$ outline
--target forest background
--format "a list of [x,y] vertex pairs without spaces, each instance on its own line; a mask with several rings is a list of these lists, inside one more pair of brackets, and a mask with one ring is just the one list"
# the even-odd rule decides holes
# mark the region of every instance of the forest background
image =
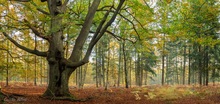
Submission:
[[[149,85],[185,85],[189,84],[198,85],[218,84],[220,80],[220,1],[218,0],[130,0],[126,0],[115,20],[95,46],[89,59],[90,62],[78,68],[71,76],[69,81],[69,85],[81,88],[85,85],[93,84],[97,87],[103,87],[107,88],[111,86],[119,87],[120,86],[127,87]],[[1,58],[0,69],[0,78],[1,82],[5,82],[6,86],[15,82],[33,83],[33,85],[47,85],[49,81],[48,63],[46,59],[26,52],[17,47],[16,43],[20,45],[34,50],[47,51],[49,44],[42,36],[36,35],[36,30],[48,36],[54,30],[49,30],[48,26],[51,18],[47,15],[47,4],[38,0],[32,0],[29,2],[16,2],[25,0],[10,1],[0,0],[0,31],[2,32],[0,36],[0,54]],[[86,15],[88,8],[91,4],[93,0],[70,0],[67,7],[67,12],[59,15],[63,16],[64,39],[65,57],[69,57],[75,41],[85,20]],[[116,6],[119,0],[103,0],[100,5],[94,18],[89,34],[82,52],[82,59],[85,54],[97,26],[101,22],[101,18],[105,15],[103,11],[108,11],[111,5]],[[4,33],[5,33],[17,42],[11,42]]]

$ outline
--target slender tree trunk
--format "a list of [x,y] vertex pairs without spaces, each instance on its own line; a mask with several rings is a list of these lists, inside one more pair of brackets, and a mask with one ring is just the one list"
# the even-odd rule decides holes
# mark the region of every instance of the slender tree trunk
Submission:
[[120,87],[120,83],[121,75],[121,52],[122,46],[121,48],[121,43],[119,43],[120,47],[119,48],[119,60],[118,64],[119,62],[118,67],[118,81],[117,86]]
[[129,78],[130,84],[130,88],[132,85],[132,78],[131,80],[132,74],[131,76],[132,70],[132,58],[130,58],[130,75],[129,76],[130,80]]
[[38,57],[34,56],[35,63],[34,64],[34,85],[37,86],[37,58]]
[[189,46],[188,52],[189,50],[188,61],[189,61],[188,64],[189,65],[188,68],[189,66],[188,70],[189,74],[188,72],[188,85],[192,84],[190,83],[191,81],[191,57],[190,56],[191,52],[191,48]]
[[183,56],[184,54],[183,65],[183,74],[182,72],[183,76],[183,85],[185,85],[185,72],[186,68],[185,70],[186,66],[186,46],[184,46],[184,52]]
[[125,88],[128,88],[128,76],[127,63],[126,53],[125,50],[126,50],[125,47],[125,42],[123,42],[122,46],[123,52],[124,62],[124,66],[125,80]]
[[136,85],[141,86],[141,62],[140,55],[141,54],[137,53],[137,63],[136,74],[135,78],[136,76]]
[[199,64],[198,65],[199,69],[199,73],[198,77],[199,81],[199,84],[202,85],[202,62],[201,55],[202,57],[201,46],[200,44],[199,47],[198,52],[200,57],[199,58]]
[[[6,66],[6,86],[10,85],[9,84],[9,53],[7,51],[7,54],[6,59],[7,57],[6,61],[7,65]],[[9,42],[7,40],[7,47],[9,47]]]
[[98,50],[97,46],[98,48],[97,44],[95,48],[96,55],[95,60],[96,58],[95,70],[96,76],[95,74],[96,83],[96,87],[99,87],[98,80]]
[[[176,83],[179,84],[179,78],[178,65],[178,57],[176,57],[175,60],[175,66],[176,78]],[[176,52],[177,54],[177,49]]]
[[215,85],[215,79],[216,69],[214,67],[212,70],[212,81],[214,87]]
[[83,89],[83,87],[85,83],[86,76],[87,74],[88,64],[84,65],[84,67],[82,71],[82,79],[81,86]]
[[163,47],[162,52],[162,74],[161,72],[162,76],[161,82],[162,80],[161,84],[164,85],[165,83],[165,45],[166,47],[165,40],[165,33],[163,37],[163,43],[164,41],[163,45],[162,49]]
[[102,56],[101,54],[102,58],[102,68],[103,82],[103,87],[105,87],[106,83],[106,74],[105,61],[105,54],[103,49],[102,52]]
[[209,53],[208,55],[209,47],[207,45],[204,51],[205,51],[205,58],[204,56],[205,64],[204,62],[205,66],[205,71],[206,77],[205,81],[206,79],[205,85],[208,86],[209,80],[209,68],[208,70],[209,62]]
[[108,60],[107,64],[106,77],[106,81],[105,90],[109,89],[108,88],[109,82],[109,72],[110,68],[109,70],[110,60],[110,46],[108,44],[108,57],[107,62]]
[[165,73],[164,65],[165,66],[164,62],[165,60],[164,61],[165,57],[166,56],[162,55],[162,80],[161,81],[163,82],[161,82],[163,86],[165,82],[165,74],[164,76]]
[[102,85],[102,81],[103,77],[102,72],[101,66],[102,68],[102,57],[101,53],[102,55],[101,50],[102,52],[101,48],[102,49],[100,45],[98,45],[98,81],[100,88]]
[[172,70],[169,69],[169,55],[166,55],[166,72],[165,76],[166,74],[165,81],[167,84],[168,86],[170,82],[170,75],[167,75],[170,73],[168,72]]

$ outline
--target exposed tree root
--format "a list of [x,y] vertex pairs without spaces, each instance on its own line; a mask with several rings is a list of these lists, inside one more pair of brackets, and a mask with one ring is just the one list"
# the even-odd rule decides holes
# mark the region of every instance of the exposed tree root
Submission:
[[2,92],[4,91],[0,91],[0,98],[1,102],[5,102],[6,100],[6,102],[15,101],[26,101],[26,97],[25,99],[24,95],[17,94]]

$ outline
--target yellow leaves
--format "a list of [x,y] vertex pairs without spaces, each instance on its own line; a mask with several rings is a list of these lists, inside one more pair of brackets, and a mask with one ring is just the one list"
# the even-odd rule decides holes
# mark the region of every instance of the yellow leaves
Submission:
[[189,3],[188,2],[184,2],[181,4],[185,7],[188,7],[189,5]]
[[115,41],[111,41],[110,43],[110,47],[117,48],[119,48],[119,44]]

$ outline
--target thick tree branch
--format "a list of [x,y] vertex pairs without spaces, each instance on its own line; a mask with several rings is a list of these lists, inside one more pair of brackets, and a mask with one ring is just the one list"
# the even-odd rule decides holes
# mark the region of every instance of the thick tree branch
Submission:
[[41,52],[35,49],[36,50],[32,50],[26,47],[21,45],[18,43],[7,34],[8,33],[3,32],[3,35],[16,46],[21,49],[29,53],[34,54],[38,56],[46,57],[47,56],[47,52]]
[[120,0],[119,4],[116,10],[111,18],[102,29],[99,34],[96,38],[97,39],[94,39],[91,43],[92,45],[90,46],[94,47],[94,46],[104,34],[109,26],[113,23],[116,17],[119,13],[120,9],[121,11],[121,7],[122,7],[125,0]]
[[[87,60],[85,61],[89,60],[89,57],[92,51],[92,50],[96,43],[97,43],[107,30],[107,29],[114,21],[117,16],[118,13],[119,15],[119,12],[121,9],[125,0],[120,0],[119,4],[116,10],[111,18],[101,30],[98,30],[98,33],[100,31],[99,35],[94,37],[90,43],[85,56],[83,59],[83,60]],[[108,14],[109,13],[105,14],[108,15]],[[111,12],[111,9],[110,10]]]
[[102,29],[105,22],[106,22],[107,18],[108,17],[110,12],[112,8],[112,6],[109,10],[109,11],[106,12],[102,20],[97,28],[95,33],[94,34],[93,39],[92,37],[91,44],[94,40],[95,42],[95,40],[99,34],[101,30]]
[[63,7],[61,7],[63,12],[66,11],[68,2],[69,2],[69,0],[65,0],[62,6]]
[[62,64],[68,67],[69,68],[75,68],[83,65],[89,62],[88,60],[82,60],[78,62],[74,62],[70,60],[65,59],[64,57],[62,60]]
[[38,31],[36,27],[32,26],[26,19],[24,20],[26,24],[32,31],[35,35],[46,40],[49,40],[49,37],[48,36],[44,36],[41,32]]
[[74,62],[80,61],[79,60],[82,53],[82,49],[87,38],[90,30],[90,28],[92,25],[93,19],[97,9],[101,1],[102,0],[94,0],[91,7],[90,8],[86,16],[86,18],[82,28],[79,35],[76,40],[75,42],[75,46],[74,47],[71,55],[69,59]]

